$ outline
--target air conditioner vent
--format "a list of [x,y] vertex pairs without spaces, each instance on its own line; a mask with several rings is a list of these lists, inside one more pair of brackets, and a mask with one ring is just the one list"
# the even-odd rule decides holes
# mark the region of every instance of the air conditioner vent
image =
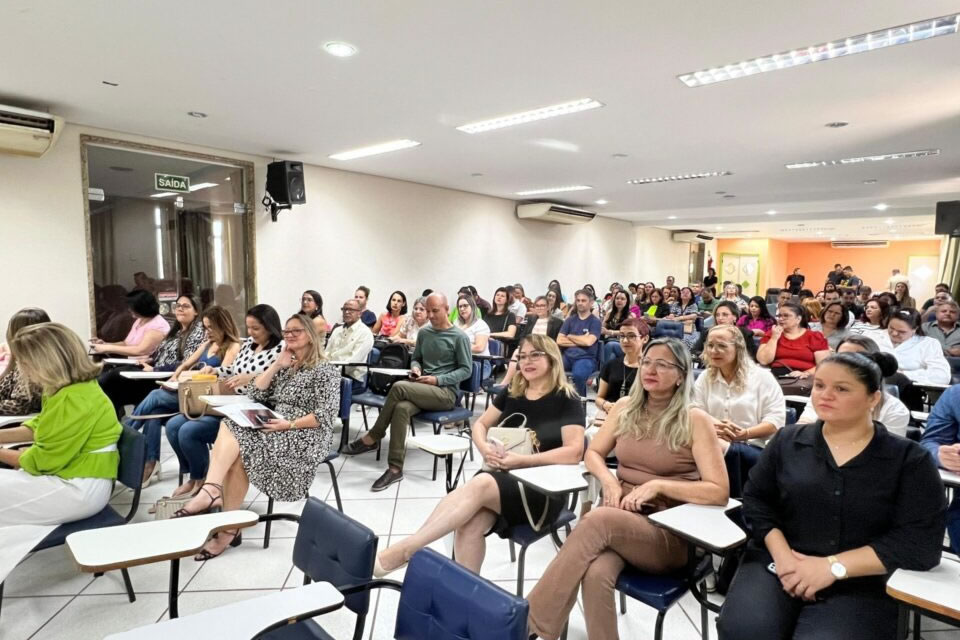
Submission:
[[516,216],[521,219],[528,219],[557,224],[564,224],[568,225],[588,223],[596,217],[596,213],[586,210],[555,203],[544,202],[516,205]]
[[853,248],[886,248],[890,245],[888,241],[879,241],[862,240],[858,241],[835,241],[831,242],[831,247],[836,249]]

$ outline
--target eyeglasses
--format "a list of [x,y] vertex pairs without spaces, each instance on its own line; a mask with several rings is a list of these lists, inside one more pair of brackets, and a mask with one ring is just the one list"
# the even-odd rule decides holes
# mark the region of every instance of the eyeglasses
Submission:
[[282,330],[281,333],[284,337],[297,337],[305,333],[305,329],[294,329],[292,330]]
[[546,356],[546,352],[540,351],[532,351],[525,354],[519,354],[517,358],[517,362],[523,362],[527,360],[533,361],[541,359]]
[[642,337],[638,334],[626,334],[622,333],[619,337],[619,341],[629,341],[638,340]]
[[345,313],[359,312],[359,310],[354,308],[345,307],[341,307],[341,311]]
[[724,352],[728,350],[733,347],[733,343],[719,342],[707,342],[704,346],[704,350],[714,350],[720,352]]
[[685,368],[679,365],[660,359],[655,360],[644,358],[640,362],[640,368],[648,368],[653,367],[659,373],[665,373],[675,368],[681,371],[685,371]]
[[187,303],[188,304],[175,304],[173,308],[176,310],[183,310],[181,311],[189,310],[193,308],[191,304]]
[[775,318],[780,319],[790,319],[796,317],[794,314],[787,314],[780,313],[776,314]]

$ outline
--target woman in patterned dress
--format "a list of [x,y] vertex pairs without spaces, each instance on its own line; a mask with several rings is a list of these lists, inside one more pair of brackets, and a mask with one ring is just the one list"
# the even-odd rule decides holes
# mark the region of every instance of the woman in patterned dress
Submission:
[[[270,406],[283,418],[271,420],[261,429],[244,428],[228,419],[223,420],[212,452],[205,482],[196,496],[173,517],[189,516],[220,509],[239,509],[251,482],[270,497],[282,501],[295,501],[306,497],[318,467],[327,456],[331,448],[333,425],[339,406],[340,373],[337,368],[327,363],[319,337],[312,322],[299,315],[295,315],[287,320],[283,334],[285,349],[269,368],[255,379],[248,392],[250,399]],[[194,560],[208,560],[221,554],[227,546],[239,546],[241,539],[239,530],[226,530],[210,539]]]

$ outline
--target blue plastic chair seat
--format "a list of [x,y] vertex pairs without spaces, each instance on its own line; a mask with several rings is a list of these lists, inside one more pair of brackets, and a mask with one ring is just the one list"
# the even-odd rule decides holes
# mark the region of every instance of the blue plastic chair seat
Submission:
[[[617,590],[655,609],[659,612],[665,611],[678,601],[689,589],[690,580],[686,569],[664,575],[652,575],[643,573],[635,568],[628,566],[622,571],[618,577],[616,585]],[[694,581],[702,580],[710,570],[711,557],[708,555],[701,558],[694,572]]]
[[67,536],[75,532],[122,525],[127,521],[109,505],[102,510],[93,516],[80,520],[60,525],[35,546],[33,550],[37,551],[64,544]]
[[445,424],[465,421],[473,417],[473,412],[463,407],[454,407],[453,409],[442,411],[424,411],[419,413],[414,416],[415,421],[428,422],[435,424]]
[[385,404],[386,397],[368,391],[363,393],[357,394],[352,397],[352,403],[360,405],[382,408]]
[[538,531],[534,531],[532,527],[528,524],[523,524],[512,527],[509,531],[509,539],[518,544],[522,545],[529,545],[550,534],[550,528],[557,529],[572,522],[576,517],[574,513],[567,509],[562,509],[555,520],[552,523],[552,527],[546,524]]

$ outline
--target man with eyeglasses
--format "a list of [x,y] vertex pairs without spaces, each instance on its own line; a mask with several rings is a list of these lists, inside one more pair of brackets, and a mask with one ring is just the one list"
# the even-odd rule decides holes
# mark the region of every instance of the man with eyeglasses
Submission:
[[[335,328],[328,339],[326,346],[327,357],[332,361],[365,362],[374,345],[373,333],[360,321],[361,309],[356,299],[352,298],[344,302],[341,308],[342,316],[342,323]],[[352,393],[362,393],[367,369],[359,367],[345,367],[345,374],[352,379]]]
[[958,330],[958,317],[960,317],[960,305],[951,299],[937,303],[935,320],[924,324],[924,332],[926,336],[936,339],[941,345],[945,356],[960,357],[960,330]]
[[388,469],[372,484],[371,491],[381,491],[404,478],[402,472],[406,450],[405,441],[408,427],[413,416],[425,410],[434,411],[452,409],[455,405],[457,388],[461,382],[471,376],[473,364],[470,341],[466,334],[449,321],[449,304],[444,293],[433,293],[426,299],[426,308],[430,326],[425,326],[418,331],[415,349],[412,358],[409,379],[396,382],[391,388],[374,426],[363,436],[347,445],[342,452],[346,455],[356,455],[377,450],[377,443],[385,437],[388,427],[390,431]]
[[557,344],[562,348],[563,362],[565,371],[572,374],[576,392],[585,399],[587,393],[587,379],[597,366],[598,341],[601,335],[602,325],[599,318],[591,313],[592,298],[585,289],[576,291],[575,298],[576,313],[572,314],[564,321],[557,338]]

